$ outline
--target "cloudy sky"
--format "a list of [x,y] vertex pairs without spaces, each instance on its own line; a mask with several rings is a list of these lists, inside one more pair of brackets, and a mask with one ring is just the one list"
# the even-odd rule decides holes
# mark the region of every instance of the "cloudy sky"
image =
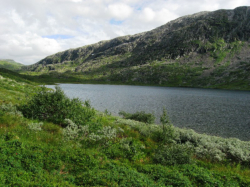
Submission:
[[103,40],[108,40],[118,36],[129,35],[146,31],[151,30],[181,16],[191,14],[202,11],[211,11],[219,9],[233,9],[239,6],[249,6],[249,0],[155,0],[0,0],[0,59],[12,59],[26,65],[35,63],[43,58],[47,56],[66,49],[79,47],[97,42]]

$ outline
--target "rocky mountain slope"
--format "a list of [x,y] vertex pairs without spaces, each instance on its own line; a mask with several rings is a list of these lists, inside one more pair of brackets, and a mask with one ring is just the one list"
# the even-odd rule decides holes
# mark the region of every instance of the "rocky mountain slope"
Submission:
[[172,86],[213,87],[240,89],[250,89],[250,77],[249,73],[250,67],[250,7],[239,7],[233,10],[219,10],[212,12],[202,12],[195,14],[181,17],[151,31],[129,36],[120,37],[107,41],[102,41],[95,44],[68,50],[49,56],[33,65],[25,67],[25,70],[58,76],[73,76],[78,78],[79,82],[84,81],[92,81],[119,82],[131,84],[148,84]]

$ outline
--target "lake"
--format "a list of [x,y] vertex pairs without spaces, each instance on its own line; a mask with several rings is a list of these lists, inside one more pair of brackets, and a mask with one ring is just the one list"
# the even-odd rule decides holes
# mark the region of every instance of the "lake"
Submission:
[[[58,84],[64,90],[65,94],[71,98],[77,97],[84,101],[85,100],[90,100],[92,106],[99,111],[104,111],[106,109],[114,115],[118,115],[119,111],[123,110],[132,113],[138,111],[144,111],[152,113],[157,117],[156,123],[159,123],[159,118],[162,113],[163,108],[166,108],[171,121],[174,126],[194,129],[196,132],[203,133],[225,137],[233,137],[248,141],[250,140],[250,91],[235,91],[208,89],[186,88],[158,87],[150,86],[105,85],[77,84]],[[54,88],[54,86],[48,86],[46,87]]]

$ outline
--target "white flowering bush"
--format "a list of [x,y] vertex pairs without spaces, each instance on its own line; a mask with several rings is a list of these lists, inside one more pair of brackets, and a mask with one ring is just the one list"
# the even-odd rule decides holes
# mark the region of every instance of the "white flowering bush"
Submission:
[[175,129],[177,134],[178,134],[175,139],[176,142],[181,143],[190,143],[194,148],[196,156],[201,158],[204,157],[210,158],[212,160],[223,161],[221,160],[227,159],[238,162],[249,162],[250,164],[250,142],[245,142],[235,138],[223,138],[214,136],[210,136],[205,134],[199,134],[191,130],[176,128]]
[[118,133],[124,133],[124,129],[123,129],[120,127],[118,127],[117,130]]
[[138,130],[141,134],[145,136],[150,137],[154,134],[152,133],[158,132],[162,132],[162,127],[161,129],[159,125],[151,124],[145,124],[145,123],[132,120],[126,119],[119,119],[121,118],[117,119],[116,123],[120,124],[124,124],[135,130]]
[[38,123],[32,123],[28,124],[28,128],[31,130],[37,131],[41,131],[43,129],[41,128],[43,124],[42,122]]
[[99,129],[96,133],[91,133],[88,137],[91,142],[95,142],[100,141],[107,142],[105,141],[111,140],[115,138],[116,138],[117,134],[117,129],[113,128],[109,126],[107,126],[103,127],[100,131]]
[[[142,122],[138,122],[133,120],[119,119],[117,119],[116,123],[120,124],[124,124],[135,130],[139,131],[143,136],[152,138],[156,141],[162,141],[164,138],[164,136],[167,140],[168,138],[172,139],[168,141],[172,142],[174,137],[176,136],[175,132],[175,128],[170,124],[164,125],[166,126],[161,125],[151,124],[147,124]],[[165,129],[164,134],[163,131],[163,126]]]
[[89,132],[89,127],[88,125],[84,126],[79,126],[77,125],[69,119],[65,119],[65,123],[67,124],[66,128],[63,129],[63,134],[65,138],[65,139],[70,140],[78,138],[81,136],[82,137],[87,136]]
[[0,105],[0,111],[3,111],[1,112],[6,113],[10,115],[21,116],[23,116],[21,112],[17,110],[16,106],[15,106],[11,103],[7,103],[9,104],[4,104]]

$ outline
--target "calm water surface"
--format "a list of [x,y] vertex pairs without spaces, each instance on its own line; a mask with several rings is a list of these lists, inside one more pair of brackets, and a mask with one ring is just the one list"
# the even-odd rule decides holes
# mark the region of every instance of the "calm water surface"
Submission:
[[[188,88],[174,88],[162,87],[140,86],[110,85],[73,84],[59,84],[69,98],[79,97],[82,100],[90,100],[92,106],[96,109],[102,111],[106,109],[114,115],[118,115],[119,111],[122,110],[132,113],[138,111],[144,111],[154,113],[157,117],[157,123],[164,107],[166,108],[170,117],[171,121],[175,126],[189,128],[193,129],[200,133],[204,133],[226,137],[235,137],[240,139],[250,141],[250,92],[246,91],[237,91],[217,90]],[[53,88],[55,86],[47,86]]]

